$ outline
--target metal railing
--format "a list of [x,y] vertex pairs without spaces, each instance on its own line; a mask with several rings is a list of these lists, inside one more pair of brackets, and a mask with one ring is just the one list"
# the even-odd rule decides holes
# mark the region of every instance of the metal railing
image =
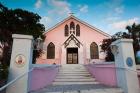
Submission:
[[0,88],[0,92],[7,88],[7,87],[11,85],[26,75],[30,72],[33,71],[34,68],[31,69],[27,72],[26,72],[21,75],[17,77],[13,80],[8,83]]

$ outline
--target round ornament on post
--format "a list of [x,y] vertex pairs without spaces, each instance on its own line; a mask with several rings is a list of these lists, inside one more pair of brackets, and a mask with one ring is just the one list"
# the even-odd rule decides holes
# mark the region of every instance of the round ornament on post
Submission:
[[20,54],[18,54],[15,59],[15,63],[17,67],[23,67],[25,65],[25,61],[26,59],[24,55]]
[[129,56],[126,60],[126,63],[128,67],[132,67],[133,65],[133,59],[130,57]]

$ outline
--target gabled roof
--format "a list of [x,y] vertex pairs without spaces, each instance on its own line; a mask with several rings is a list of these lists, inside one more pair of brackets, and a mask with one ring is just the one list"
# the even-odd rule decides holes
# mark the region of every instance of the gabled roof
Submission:
[[83,45],[72,33],[68,38],[63,44],[65,45],[65,48],[68,46],[71,40],[74,40],[75,44],[80,48],[80,44]]
[[66,21],[72,18],[73,19],[74,19],[80,23],[87,26],[92,29],[95,30],[100,33],[108,37],[110,37],[112,36],[108,34],[93,26],[83,21],[72,15],[68,17],[62,21],[56,24],[56,25],[49,29],[45,32],[43,33],[45,34],[54,29],[65,22]]

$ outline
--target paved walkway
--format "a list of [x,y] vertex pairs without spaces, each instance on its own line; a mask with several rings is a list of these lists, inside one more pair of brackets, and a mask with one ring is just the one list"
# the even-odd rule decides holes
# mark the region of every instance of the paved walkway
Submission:
[[66,65],[63,65],[60,69],[58,74],[52,85],[48,86],[36,91],[30,92],[31,93],[123,93],[121,89],[120,88],[116,88],[105,86],[96,81],[84,67],[83,65],[75,64],[70,64]]

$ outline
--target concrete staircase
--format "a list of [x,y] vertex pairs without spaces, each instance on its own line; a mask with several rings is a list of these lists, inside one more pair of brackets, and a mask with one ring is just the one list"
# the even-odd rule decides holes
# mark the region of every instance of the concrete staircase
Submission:
[[59,72],[54,82],[53,81],[53,85],[70,85],[85,84],[97,84],[99,83],[94,80],[96,79],[92,77],[89,72],[87,72],[85,68],[83,67],[85,66],[74,64],[70,64],[68,65],[64,65],[61,67]]
[[58,74],[56,78],[51,86],[47,86],[45,89],[45,87],[37,91],[31,92],[29,93],[123,93],[123,91],[119,88],[110,87],[103,85],[96,81],[84,67],[83,65],[75,64],[66,64],[68,65],[63,65],[60,69]]

